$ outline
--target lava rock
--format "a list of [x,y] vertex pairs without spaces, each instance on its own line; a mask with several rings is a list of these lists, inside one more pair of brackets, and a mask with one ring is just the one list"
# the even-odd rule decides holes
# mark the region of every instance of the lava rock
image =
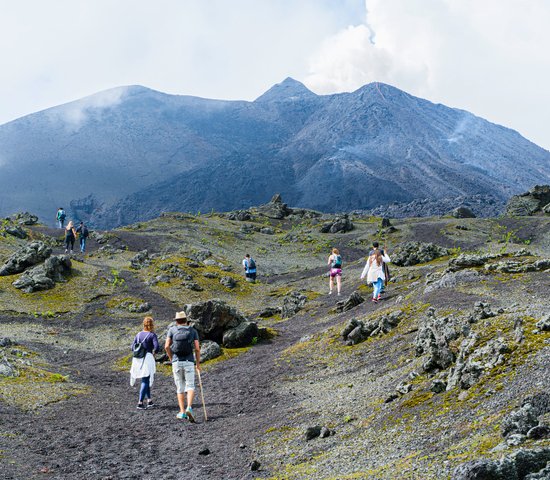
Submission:
[[245,322],[247,321],[241,323],[236,327],[225,331],[223,335],[223,346],[229,348],[240,348],[251,344],[254,338],[258,338],[258,328],[256,322]]
[[7,261],[0,269],[0,276],[12,275],[23,272],[27,268],[42,262],[48,258],[52,254],[52,249],[43,242],[37,241],[22,247],[9,257]]
[[299,292],[293,291],[284,297],[283,302],[281,313],[283,318],[289,318],[296,314],[303,307],[307,301],[307,297]]
[[431,261],[442,256],[448,255],[449,253],[448,249],[436,245],[432,243],[411,242],[407,242],[396,248],[392,255],[392,263],[398,266],[410,266]]
[[189,319],[194,325],[201,339],[209,339],[221,344],[223,339],[224,331],[236,327],[243,322],[247,321],[246,317],[240,312],[223,301],[218,299],[214,299],[194,304],[186,305],[184,309]]
[[313,427],[308,427],[305,432],[305,441],[309,441],[320,436],[322,427],[320,426],[311,426]]
[[236,287],[237,283],[233,278],[228,276],[225,276],[220,279],[220,283],[224,286],[228,288],[232,289]]
[[200,353],[201,361],[204,362],[211,359],[221,356],[222,352],[221,348],[219,344],[213,341],[209,340],[203,340],[200,345]]
[[472,210],[467,207],[463,206],[461,206],[456,208],[451,212],[451,216],[458,219],[463,218],[476,218],[476,216],[472,211]]

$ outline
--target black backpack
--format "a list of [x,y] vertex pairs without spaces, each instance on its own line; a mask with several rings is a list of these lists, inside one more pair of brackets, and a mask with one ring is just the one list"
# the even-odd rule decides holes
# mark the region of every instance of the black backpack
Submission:
[[[147,351],[144,345],[145,340],[150,336],[148,335],[147,335],[142,342],[136,341],[133,346],[133,357],[136,358],[143,358],[147,355]],[[136,335],[136,339],[137,341],[137,337]]]
[[83,226],[81,230],[81,235],[83,238],[87,238],[89,236],[89,232],[87,227],[85,226]]
[[250,258],[247,263],[248,263],[248,269],[256,269],[256,265],[254,260],[251,258]]
[[171,349],[173,353],[179,357],[177,358],[182,358],[192,354],[193,350],[192,333],[190,327],[178,327],[176,332],[172,335],[172,342]]

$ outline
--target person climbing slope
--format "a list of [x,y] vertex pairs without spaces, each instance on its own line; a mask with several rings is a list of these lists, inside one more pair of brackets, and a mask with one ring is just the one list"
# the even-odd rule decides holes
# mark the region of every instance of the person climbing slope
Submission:
[[331,254],[328,258],[327,265],[331,266],[330,267],[329,276],[329,294],[332,294],[333,290],[333,281],[336,277],[337,292],[337,296],[341,294],[341,287],[342,265],[342,258],[337,248],[333,248]]
[[73,221],[70,221],[65,229],[65,237],[64,241],[65,249],[65,253],[69,253],[72,254],[77,234],[75,229],[74,226]]
[[66,216],[66,214],[63,208],[61,207],[59,207],[56,216],[56,220],[58,223],[58,227],[60,228],[64,228],[64,223]]
[[367,283],[372,283],[374,287],[372,301],[377,304],[380,299],[380,292],[385,280],[384,266],[384,262],[391,262],[390,258],[385,251],[383,255],[382,252],[376,247],[368,258],[361,275],[361,279],[367,278]]
[[157,336],[154,332],[154,323],[152,317],[145,317],[143,321],[143,330],[136,335],[132,344],[132,350],[134,354],[130,371],[131,377],[130,383],[133,387],[137,378],[141,378],[141,384],[137,409],[153,408],[154,404],[151,398],[151,391],[150,389],[153,384],[156,371],[155,359],[153,355],[159,351],[159,345]]
[[256,278],[256,264],[253,258],[251,258],[250,254],[247,253],[244,258],[242,262],[245,272],[245,276],[247,281],[253,283],[255,282]]

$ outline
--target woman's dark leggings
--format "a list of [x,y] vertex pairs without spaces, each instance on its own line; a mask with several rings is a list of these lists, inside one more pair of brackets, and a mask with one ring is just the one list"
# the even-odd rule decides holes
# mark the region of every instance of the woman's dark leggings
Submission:
[[139,398],[139,402],[141,403],[146,398],[151,398],[150,391],[150,376],[146,376],[148,377],[142,377]]

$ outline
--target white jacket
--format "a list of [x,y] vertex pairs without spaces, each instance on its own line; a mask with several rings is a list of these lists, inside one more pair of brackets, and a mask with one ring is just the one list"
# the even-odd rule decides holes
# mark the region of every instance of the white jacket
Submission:
[[148,352],[144,358],[132,358],[132,363],[130,371],[130,385],[134,386],[137,378],[141,378],[145,377],[150,376],[150,385],[152,386],[154,382],[154,376],[156,372],[156,366],[155,359],[152,353]]
[[384,271],[383,264],[391,261],[389,256],[385,253],[382,257],[383,263],[379,266],[374,258],[371,266],[370,261],[370,256],[367,260],[366,264],[361,275],[361,279],[367,278],[367,283],[374,283],[380,278],[385,281],[385,275]]

